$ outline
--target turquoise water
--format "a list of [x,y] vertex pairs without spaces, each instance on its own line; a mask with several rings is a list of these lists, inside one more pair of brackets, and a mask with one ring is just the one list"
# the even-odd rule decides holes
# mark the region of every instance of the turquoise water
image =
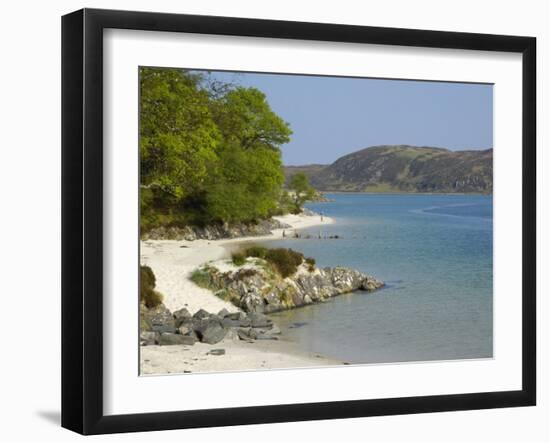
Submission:
[[[492,301],[492,197],[475,195],[410,195],[334,194],[328,196],[334,202],[309,204],[310,209],[334,218],[337,223],[322,227],[322,236],[337,235],[342,239],[287,239],[268,242],[269,246],[291,247],[315,258],[319,266],[345,266],[358,269],[385,281],[388,287],[371,294],[360,292],[337,297],[327,302],[273,315],[286,336],[308,350],[341,359],[351,363],[370,363],[481,358],[492,357],[493,340]],[[319,227],[301,230],[318,238]]]

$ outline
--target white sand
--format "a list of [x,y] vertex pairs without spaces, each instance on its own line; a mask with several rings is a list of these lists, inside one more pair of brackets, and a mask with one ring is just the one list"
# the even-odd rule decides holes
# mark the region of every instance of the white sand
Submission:
[[[300,351],[294,344],[282,341],[257,341],[250,343],[238,341],[225,340],[217,344],[213,345],[198,343],[192,346],[144,346],[140,347],[141,374],[145,375],[156,374],[174,374],[188,372],[209,372],[296,368],[341,365],[342,362],[316,354],[312,354]],[[225,355],[212,355],[208,352],[214,349],[224,349]]]
[[239,310],[235,306],[216,297],[211,291],[198,287],[189,278],[191,272],[207,262],[229,259],[229,249],[245,242],[282,238],[284,230],[287,236],[293,235],[294,231],[315,226],[332,224],[334,220],[324,215],[322,222],[319,215],[289,215],[274,217],[281,222],[292,226],[291,228],[274,230],[272,235],[219,240],[197,240],[193,241],[177,240],[147,240],[141,242],[141,264],[150,266],[156,277],[156,289],[164,295],[164,303],[170,311],[175,311],[184,307],[193,313],[202,308],[210,312],[217,312],[224,308],[231,312]]

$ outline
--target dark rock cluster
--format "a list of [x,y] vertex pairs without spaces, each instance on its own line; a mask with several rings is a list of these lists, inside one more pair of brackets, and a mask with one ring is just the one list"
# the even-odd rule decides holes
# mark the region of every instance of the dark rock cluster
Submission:
[[153,345],[193,345],[197,342],[215,344],[225,339],[252,341],[257,340],[277,340],[281,331],[267,316],[256,313],[247,314],[243,312],[230,313],[225,308],[216,314],[210,313],[202,309],[198,311],[193,315],[185,308],[179,310],[172,313],[163,304],[151,309],[141,306],[140,344],[144,346]]

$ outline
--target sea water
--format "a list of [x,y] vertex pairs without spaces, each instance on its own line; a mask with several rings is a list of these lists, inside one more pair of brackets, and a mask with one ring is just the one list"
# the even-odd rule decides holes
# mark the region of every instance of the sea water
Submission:
[[[336,223],[301,230],[302,239],[287,238],[266,243],[269,247],[290,247],[314,258],[319,266],[344,266],[357,269],[384,281],[387,287],[374,293],[358,292],[336,297],[326,302],[272,315],[288,339],[299,343],[302,348],[352,363],[371,363],[484,358],[492,357],[493,347],[493,246],[492,197],[479,195],[399,195],[377,194],[328,194],[332,202],[307,204],[309,209],[334,219]],[[338,239],[324,238],[337,235]]]

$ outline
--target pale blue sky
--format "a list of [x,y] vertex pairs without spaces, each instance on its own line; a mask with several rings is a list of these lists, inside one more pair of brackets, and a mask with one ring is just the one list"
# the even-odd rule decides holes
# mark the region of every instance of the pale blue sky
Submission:
[[291,165],[318,163],[327,164],[346,154],[374,145],[395,144],[441,147],[453,150],[472,149],[487,149],[493,147],[493,85],[478,84],[307,76],[292,75],[213,72],[212,76],[217,79],[257,88],[264,92],[273,110],[289,123],[294,133],[290,143],[282,147],[284,164]]

